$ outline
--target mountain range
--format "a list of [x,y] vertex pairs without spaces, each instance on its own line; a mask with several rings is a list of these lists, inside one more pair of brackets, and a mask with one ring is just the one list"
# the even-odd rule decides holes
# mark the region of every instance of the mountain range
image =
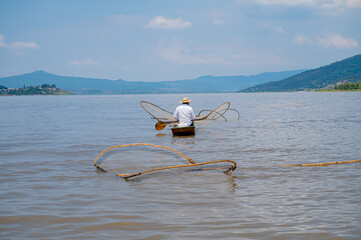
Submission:
[[115,80],[88,78],[61,76],[52,74],[42,71],[38,71],[21,75],[0,78],[0,85],[10,88],[21,88],[24,86],[38,86],[44,84],[54,84],[58,88],[78,94],[134,94],[157,93],[207,93],[234,92],[254,85],[272,81],[280,80],[295,75],[305,70],[293,70],[295,71],[272,72],[255,75],[245,76],[203,76],[195,79],[171,81],[149,82],[135,81]]
[[136,81],[114,80],[76,77],[60,76],[41,71],[20,75],[0,78],[0,85],[10,88],[21,88],[25,86],[38,86],[44,84],[53,84],[60,89],[77,94],[135,94],[158,93],[202,93],[257,92],[307,91],[327,88],[331,88],[339,84],[346,82],[356,82],[361,81],[361,54],[318,68],[310,70],[300,70],[262,73],[257,75],[243,76],[203,76],[195,79],[171,81],[149,82]]

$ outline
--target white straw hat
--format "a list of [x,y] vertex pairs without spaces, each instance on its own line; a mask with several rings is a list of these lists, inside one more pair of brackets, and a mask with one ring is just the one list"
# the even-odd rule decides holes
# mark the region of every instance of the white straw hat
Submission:
[[180,102],[181,103],[188,103],[192,101],[193,100],[188,99],[188,97],[184,97]]

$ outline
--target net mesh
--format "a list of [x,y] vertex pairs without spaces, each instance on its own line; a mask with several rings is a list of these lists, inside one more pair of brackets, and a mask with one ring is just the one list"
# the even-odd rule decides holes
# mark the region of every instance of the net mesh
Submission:
[[236,163],[230,160],[222,160],[205,162],[196,164],[192,159],[187,157],[181,153],[171,148],[151,144],[141,143],[135,143],[137,144],[118,145],[107,149],[97,156],[97,157],[94,161],[94,165],[99,172],[107,172],[112,173],[125,179],[142,179],[146,177],[193,171],[210,170],[228,172],[232,172],[236,167]]

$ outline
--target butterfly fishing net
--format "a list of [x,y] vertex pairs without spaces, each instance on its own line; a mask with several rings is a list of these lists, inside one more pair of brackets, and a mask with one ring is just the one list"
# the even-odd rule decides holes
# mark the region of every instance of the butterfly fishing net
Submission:
[[[192,119],[197,125],[201,125],[203,123],[208,123],[212,121],[216,120],[220,118],[226,121],[230,119],[239,119],[239,112],[234,109],[230,109],[230,102],[225,102],[220,105],[213,110],[204,110],[200,111],[198,115],[193,119]],[[175,123],[178,121],[173,117],[173,113],[162,108],[152,103],[145,101],[141,101],[140,104],[144,110],[148,112],[152,117],[154,119],[158,120],[155,126],[156,130],[161,130],[165,128],[169,124]],[[226,118],[226,112],[231,112],[228,113]]]
[[234,162],[229,160],[220,160],[216,161],[211,161],[202,163],[182,165],[178,165],[158,168],[154,169],[151,169],[135,173],[125,174],[118,174],[116,175],[122,177],[125,179],[139,180],[153,176],[166,175],[177,174],[186,172],[203,171],[221,171],[228,174],[232,174],[236,166]]
[[234,169],[236,169],[236,163],[230,160],[226,160],[210,161],[202,163],[195,163],[192,159],[173,149],[167,147],[143,143],[137,143],[135,144],[119,145],[107,149],[97,156],[97,157],[94,161],[94,165],[99,172],[106,172],[115,174],[117,176],[130,180],[140,180],[148,177],[162,175],[167,175],[186,172],[197,171],[221,171],[227,173],[233,173]]
[[[240,115],[238,111],[234,109],[229,108],[226,112],[223,113],[223,115],[219,115],[217,119],[223,120],[225,121],[232,120],[238,120],[240,119]],[[212,112],[214,110],[201,110],[198,115],[206,115]],[[216,119],[212,119],[215,120],[217,120]]]
[[[205,125],[215,120],[220,119],[224,119],[222,120],[227,121],[230,119],[239,119],[239,115],[238,111],[234,109],[230,109],[230,102],[225,102],[220,105],[213,110],[204,110],[200,111],[198,115],[191,121],[195,122],[198,126]],[[172,113],[152,103],[145,101],[141,101],[140,104],[144,110],[148,112],[152,117],[153,119],[157,119],[159,121],[155,125],[155,129],[159,131],[165,128],[169,124],[173,124],[177,122]],[[227,114],[227,117],[225,116],[227,112],[231,112]]]
[[206,111],[201,111],[198,115],[194,120],[197,121],[211,120],[215,120],[223,116],[225,112],[229,109],[230,105],[230,103],[228,102],[226,102],[220,105],[216,108],[214,110],[210,111],[204,110]]
[[177,120],[173,117],[173,113],[162,108],[156,105],[146,101],[141,101],[140,104],[143,109],[149,113],[152,117],[153,118],[163,122],[176,122]]

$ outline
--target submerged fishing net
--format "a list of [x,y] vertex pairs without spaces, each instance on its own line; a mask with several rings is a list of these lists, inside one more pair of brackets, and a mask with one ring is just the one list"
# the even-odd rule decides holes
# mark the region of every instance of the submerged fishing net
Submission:
[[94,161],[94,165],[98,171],[112,173],[125,179],[138,179],[146,177],[171,174],[194,171],[200,171],[209,170],[220,171],[228,173],[232,173],[236,168],[236,163],[230,160],[226,160],[210,161],[202,163],[195,163],[192,159],[173,149],[167,147],[143,143],[137,143],[135,144],[119,145],[107,149],[100,154]]
[[236,167],[236,166],[235,162],[228,160],[219,160],[217,161],[210,161],[196,164],[178,165],[147,170],[140,172],[136,173],[124,174],[118,174],[116,175],[125,178],[123,179],[128,179],[132,178],[133,179],[141,177],[143,178],[145,177],[149,177],[152,175],[171,174],[173,174],[185,172],[197,171],[214,170],[214,171],[219,170],[226,173],[232,173]]

